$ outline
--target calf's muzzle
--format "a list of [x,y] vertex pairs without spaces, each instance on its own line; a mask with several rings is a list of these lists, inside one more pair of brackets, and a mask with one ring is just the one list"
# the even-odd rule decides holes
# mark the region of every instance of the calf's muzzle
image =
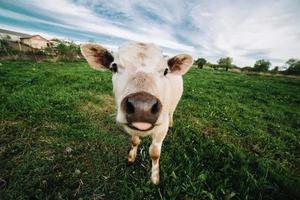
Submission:
[[125,113],[127,122],[129,127],[135,129],[144,131],[149,130],[154,127],[155,124],[158,118],[162,108],[162,105],[159,99],[152,95],[146,92],[139,92],[128,95],[124,98],[121,103],[121,107]]

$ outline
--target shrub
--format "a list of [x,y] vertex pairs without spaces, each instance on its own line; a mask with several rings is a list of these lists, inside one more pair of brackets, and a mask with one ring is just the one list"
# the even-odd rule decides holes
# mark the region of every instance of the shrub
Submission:
[[271,65],[271,62],[267,60],[261,59],[263,60],[260,60],[256,61],[255,66],[254,64],[254,68],[253,70],[257,72],[264,72],[268,71]]
[[64,60],[68,60],[73,61],[77,59],[81,55],[80,52],[80,47],[74,43],[73,42],[69,43],[65,43],[61,42],[56,48],[59,56],[61,56],[61,59]]
[[226,57],[224,58],[220,58],[218,62],[219,66],[219,67],[224,68],[225,68],[226,71],[228,71],[228,69],[232,67],[232,63],[233,59],[230,57]]
[[284,72],[287,74],[298,75],[300,75],[300,60],[298,59],[290,59],[285,63],[288,65],[288,69]]
[[198,67],[198,68],[202,69],[203,67],[207,62],[205,58],[198,58],[195,62],[195,63]]

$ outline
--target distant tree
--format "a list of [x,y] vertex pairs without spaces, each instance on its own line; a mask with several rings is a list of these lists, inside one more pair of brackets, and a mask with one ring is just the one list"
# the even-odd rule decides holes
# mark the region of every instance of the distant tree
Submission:
[[256,62],[254,66],[254,71],[259,72],[264,72],[268,71],[271,65],[271,62],[267,60],[262,59],[257,61]]
[[271,71],[276,72],[280,71],[279,70],[279,66],[275,66]]
[[220,58],[218,61],[219,66],[223,68],[225,68],[226,71],[228,71],[228,69],[232,67],[232,62],[234,60],[230,57],[226,57],[224,58]]
[[9,47],[9,42],[5,39],[0,39],[0,56],[2,52],[4,52],[8,55],[10,55],[11,50],[12,50],[10,46]]
[[53,38],[52,41],[58,42],[61,43],[62,41],[61,40],[57,38]]
[[3,40],[10,40],[11,38],[11,36],[6,34],[7,35],[0,35],[0,39]]
[[205,58],[198,58],[195,62],[195,63],[198,67],[198,68],[202,69],[203,67],[207,62]]
[[70,60],[72,61],[76,60],[76,59],[80,54],[80,46],[72,42],[66,42],[68,43],[61,42],[56,48],[58,52],[58,53],[62,58],[62,59],[66,60]]
[[287,75],[288,74],[300,75],[300,59],[296,59],[292,58],[293,59],[289,59],[286,63],[288,65],[288,69],[286,71]]
[[269,71],[273,74],[274,74],[278,73],[279,69],[279,66],[275,66],[274,68]]
[[287,62],[286,60],[286,64],[290,66],[295,64],[297,61],[298,60],[294,58],[290,58]]
[[12,39],[10,35],[7,35],[3,38],[7,40],[8,40]]

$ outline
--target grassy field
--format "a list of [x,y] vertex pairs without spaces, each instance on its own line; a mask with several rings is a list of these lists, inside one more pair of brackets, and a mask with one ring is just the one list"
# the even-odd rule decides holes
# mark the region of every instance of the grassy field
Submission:
[[129,147],[129,137],[116,124],[110,72],[96,72],[89,68],[85,62],[67,63],[56,63],[10,62],[2,61],[0,68],[0,199],[217,199],[300,199],[300,81],[295,79],[267,77],[228,72],[193,69],[184,77],[185,92],[175,114],[175,124],[168,134],[163,145],[160,165],[161,171],[161,185],[153,186],[150,181],[150,159],[148,153],[151,138],[144,138],[140,147],[136,163],[130,166],[126,160]]

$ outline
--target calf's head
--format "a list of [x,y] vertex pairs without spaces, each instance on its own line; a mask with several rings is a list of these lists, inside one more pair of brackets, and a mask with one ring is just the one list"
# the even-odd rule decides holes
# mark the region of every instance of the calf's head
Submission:
[[130,42],[120,47],[118,52],[113,54],[103,47],[95,44],[85,44],[80,47],[83,55],[86,59],[91,67],[97,70],[104,70],[108,69],[112,71],[113,90],[117,107],[117,122],[123,125],[127,132],[148,132],[162,125],[164,122],[169,111],[169,95],[166,91],[170,90],[171,80],[186,73],[192,65],[192,57],[185,54],[181,54],[169,59],[164,56],[159,48],[153,44]]

